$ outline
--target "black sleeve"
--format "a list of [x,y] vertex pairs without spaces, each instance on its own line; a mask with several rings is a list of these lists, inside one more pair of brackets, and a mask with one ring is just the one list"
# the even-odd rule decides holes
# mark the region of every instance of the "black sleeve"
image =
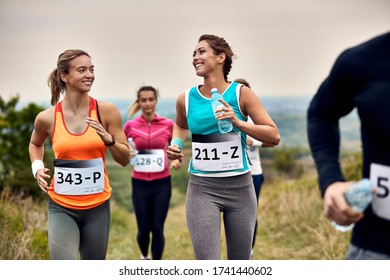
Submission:
[[340,136],[339,123],[339,119],[351,112],[354,108],[354,95],[359,86],[358,82],[360,76],[358,62],[354,55],[354,52],[350,49],[342,53],[336,61],[329,75],[323,82],[315,95],[311,101],[307,113],[307,129],[309,144],[316,166],[318,174],[321,193],[323,195],[327,187],[331,184],[337,181],[344,181],[339,161]]

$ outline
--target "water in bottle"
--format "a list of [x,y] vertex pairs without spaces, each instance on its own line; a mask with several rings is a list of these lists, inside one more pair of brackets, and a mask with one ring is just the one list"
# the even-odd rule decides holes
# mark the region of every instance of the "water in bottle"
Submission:
[[[373,198],[373,186],[370,180],[365,178],[357,182],[352,183],[345,194],[345,198],[348,204],[356,211],[363,212],[371,202]],[[338,230],[344,232],[351,230],[354,226],[354,224],[347,226],[343,226],[339,225],[332,221],[333,226]]]
[[[224,108],[224,106],[219,100],[219,99],[223,99],[223,97],[218,91],[215,87],[211,91],[212,94],[211,99],[212,106],[214,113],[216,109],[220,108]],[[216,121],[218,122],[219,131],[222,133],[226,133],[230,132],[233,128],[233,126],[230,120],[228,119],[222,119],[224,120],[220,120]],[[215,113],[215,117],[216,116],[222,112],[217,112],[219,113]]]
[[130,154],[135,154],[135,156],[131,157],[130,160],[130,164],[134,166],[137,162],[137,157],[138,151],[134,142],[132,138],[130,138],[132,137],[128,138],[128,143],[130,147],[131,151],[130,150]]

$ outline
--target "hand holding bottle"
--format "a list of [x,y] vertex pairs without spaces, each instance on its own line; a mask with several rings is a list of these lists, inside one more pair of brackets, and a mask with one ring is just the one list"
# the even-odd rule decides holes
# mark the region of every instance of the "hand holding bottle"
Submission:
[[374,192],[373,186],[369,180],[370,179],[363,179],[354,183],[344,182],[337,182],[329,186],[324,197],[324,215],[331,219],[333,225],[337,230],[345,232],[353,228],[354,224],[363,217],[363,213],[367,206],[371,203]]
[[138,152],[138,151],[134,142],[132,138],[130,138],[132,137],[128,138],[128,142],[130,150],[130,163],[131,165],[135,165],[137,162],[137,157],[136,159]]
[[215,116],[217,119],[219,130],[222,133],[226,133],[230,132],[233,128],[233,126],[230,120],[231,119],[218,119],[219,115],[224,112],[223,110],[225,107],[221,100],[223,101],[223,97],[218,91],[215,87],[211,91],[212,96],[211,97],[211,102],[212,106]]

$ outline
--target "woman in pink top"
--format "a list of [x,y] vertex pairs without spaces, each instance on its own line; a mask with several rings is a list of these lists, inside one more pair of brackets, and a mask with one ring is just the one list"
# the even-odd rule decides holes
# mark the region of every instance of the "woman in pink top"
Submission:
[[[137,152],[133,165],[132,176],[132,199],[138,227],[137,241],[141,252],[141,259],[150,259],[148,252],[150,242],[152,256],[153,260],[158,260],[162,258],[165,243],[164,238],[164,224],[168,211],[171,195],[171,179],[170,168],[178,169],[182,166],[180,160],[174,160],[170,162],[170,167],[166,153],[166,150],[172,138],[172,133],[174,122],[168,118],[157,115],[155,111],[158,97],[158,92],[153,86],[142,86],[137,93],[137,98],[129,108],[128,113],[129,119],[141,108],[142,114],[134,119],[126,122],[124,126],[124,132],[127,138],[132,138],[136,146]],[[135,157],[135,151],[131,148],[130,154]],[[152,243],[150,239],[150,233],[152,233]]]

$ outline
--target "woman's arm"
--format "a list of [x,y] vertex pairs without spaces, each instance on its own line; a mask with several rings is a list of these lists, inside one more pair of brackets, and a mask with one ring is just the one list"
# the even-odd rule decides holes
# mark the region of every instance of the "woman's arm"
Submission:
[[253,138],[263,143],[266,143],[267,146],[274,146],[279,144],[280,140],[280,136],[277,127],[262,104],[259,99],[251,89],[247,87],[243,86],[240,92],[240,106],[243,111],[243,113],[248,115],[253,121],[253,123],[246,122],[242,121],[235,117],[236,118],[231,119],[234,126]]
[[[179,96],[176,103],[176,122],[173,128],[173,132],[172,136],[173,140],[174,141],[179,139],[183,144],[188,135],[189,130],[188,129],[187,119],[186,115],[185,106],[185,95],[184,93],[180,95]],[[167,147],[167,155],[170,160],[174,160],[182,158],[183,156],[182,152],[179,146],[174,144]]]
[[[88,119],[89,124],[96,129],[98,134],[107,145],[109,149],[114,160],[122,166],[126,166],[129,162],[130,155],[129,157],[130,152],[126,137],[122,129],[122,118],[119,111],[115,105],[111,103],[105,102],[99,102],[100,115],[102,119],[104,130],[100,130],[99,126],[94,122]],[[115,144],[111,145],[109,144],[113,142],[113,136],[115,139]]]
[[37,179],[38,186],[46,193],[49,186],[46,180],[50,179],[49,169],[44,167],[43,158],[44,160],[44,144],[47,137],[51,134],[53,123],[53,107],[39,113],[36,118],[34,122],[34,128],[32,132],[29,147],[29,153],[30,159],[32,163],[33,176]]

